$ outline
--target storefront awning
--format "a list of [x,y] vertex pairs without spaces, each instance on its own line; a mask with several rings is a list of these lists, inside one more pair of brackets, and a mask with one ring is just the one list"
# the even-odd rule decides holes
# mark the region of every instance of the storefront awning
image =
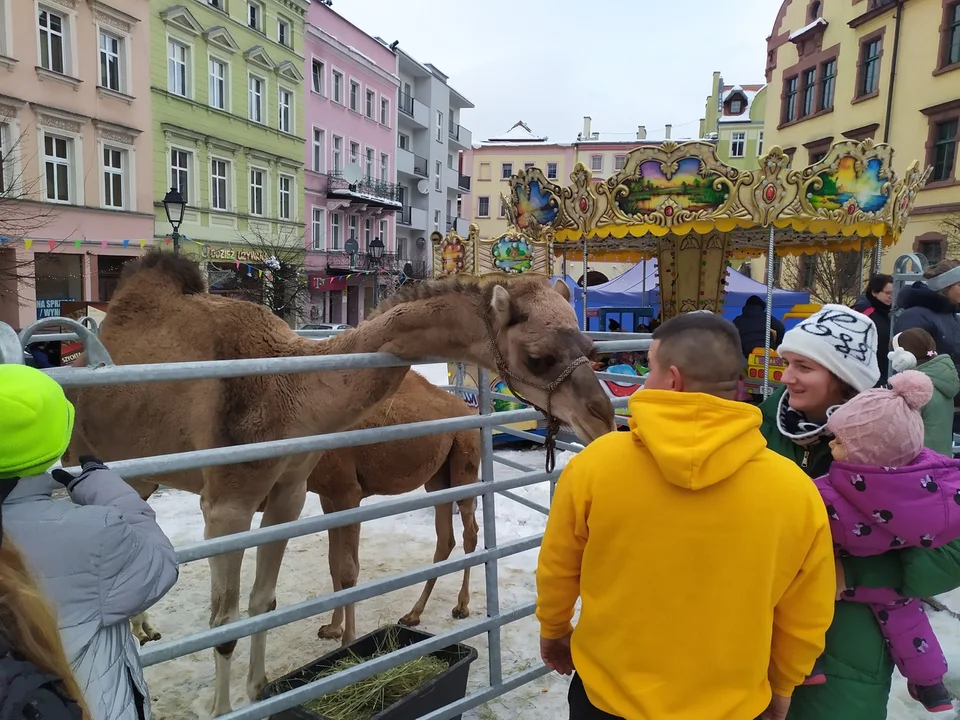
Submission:
[[308,285],[311,291],[326,292],[339,291],[346,288],[348,279],[346,276],[335,277],[320,275],[308,275]]

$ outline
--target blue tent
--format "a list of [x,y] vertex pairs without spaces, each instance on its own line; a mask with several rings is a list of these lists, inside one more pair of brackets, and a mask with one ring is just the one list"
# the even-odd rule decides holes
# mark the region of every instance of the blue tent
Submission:
[[[587,304],[590,309],[605,307],[616,308],[653,307],[658,313],[660,301],[657,261],[653,259],[648,261],[642,261],[623,274],[606,283],[587,288]],[[745,302],[752,294],[766,300],[766,285],[751,279],[729,267],[727,273],[727,291],[723,308],[723,315],[731,320],[740,314]],[[773,314],[780,318],[796,304],[809,303],[809,292],[773,289]],[[582,296],[576,302],[578,317],[582,307]],[[592,330],[598,321],[594,318],[590,318]],[[623,318],[629,322],[634,318]],[[644,282],[647,291],[644,295]]]

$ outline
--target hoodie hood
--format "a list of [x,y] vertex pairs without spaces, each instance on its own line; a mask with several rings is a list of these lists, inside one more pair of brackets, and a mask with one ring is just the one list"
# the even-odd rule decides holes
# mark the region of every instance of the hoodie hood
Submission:
[[631,395],[629,406],[631,414],[630,428],[634,436],[648,449],[666,481],[683,489],[700,490],[724,481],[766,450],[766,442],[759,431],[762,417],[759,409],[747,403],[725,400],[706,394],[643,389]]
[[903,309],[908,309],[914,307],[921,307],[940,314],[953,314],[957,310],[942,294],[932,291],[925,283],[918,281],[902,290],[898,299],[898,305]]
[[952,400],[960,391],[960,381],[955,364],[950,355],[942,354],[915,368],[929,377],[936,391]]

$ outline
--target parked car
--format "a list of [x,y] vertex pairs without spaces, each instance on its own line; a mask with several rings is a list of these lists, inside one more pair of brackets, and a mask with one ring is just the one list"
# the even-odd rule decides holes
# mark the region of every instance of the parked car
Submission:
[[341,330],[352,329],[353,326],[346,324],[316,323],[313,323],[302,326],[299,330]]

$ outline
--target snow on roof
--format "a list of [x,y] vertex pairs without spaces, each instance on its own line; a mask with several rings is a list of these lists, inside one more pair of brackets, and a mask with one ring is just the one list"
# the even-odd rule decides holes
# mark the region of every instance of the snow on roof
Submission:
[[746,107],[742,113],[738,115],[721,115],[719,122],[725,123],[750,122],[750,112],[752,103],[756,96],[765,86],[761,84],[757,85],[738,85],[726,86],[722,88],[724,105],[733,95],[740,95],[746,99]]
[[817,17],[815,20],[803,27],[793,32],[789,36],[789,40],[792,41],[802,36],[816,27],[821,25],[825,28],[829,23],[822,17]]
[[549,139],[545,136],[538,136],[534,134],[526,123],[522,121],[518,121],[506,132],[496,137],[490,138],[486,143],[532,143],[536,142],[543,143]]

